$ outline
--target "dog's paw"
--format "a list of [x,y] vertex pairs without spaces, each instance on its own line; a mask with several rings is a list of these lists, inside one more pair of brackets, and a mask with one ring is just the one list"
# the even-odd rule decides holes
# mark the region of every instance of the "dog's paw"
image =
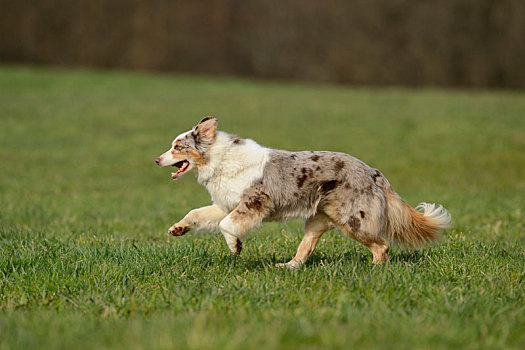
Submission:
[[181,236],[185,234],[189,231],[190,231],[190,227],[185,226],[181,226],[173,225],[168,231],[168,233],[174,236]]
[[278,268],[298,269],[301,267],[301,264],[298,262],[294,260],[291,261],[287,263],[277,263],[275,266]]

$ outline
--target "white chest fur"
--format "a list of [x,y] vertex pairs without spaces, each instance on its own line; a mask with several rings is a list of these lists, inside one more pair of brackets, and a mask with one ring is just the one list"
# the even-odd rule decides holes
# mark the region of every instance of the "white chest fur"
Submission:
[[242,193],[256,180],[262,178],[265,165],[268,159],[269,149],[261,146],[252,140],[243,140],[242,144],[232,144],[228,135],[218,132],[216,141],[207,154],[208,158],[208,165],[198,168],[198,182],[202,184],[206,187],[212,198],[213,203],[228,212],[232,210],[239,204]]

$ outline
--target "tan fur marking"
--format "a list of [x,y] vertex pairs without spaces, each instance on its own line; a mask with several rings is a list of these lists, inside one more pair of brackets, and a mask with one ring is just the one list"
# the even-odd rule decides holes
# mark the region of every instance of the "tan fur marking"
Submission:
[[202,154],[195,150],[189,150],[191,151],[187,154],[191,156],[197,166],[203,166],[207,164],[206,160]]
[[183,147],[180,145],[180,141],[178,140],[174,142],[172,146],[173,148],[173,150],[171,152],[174,154],[178,152],[182,151]]
[[202,154],[195,150],[191,150],[182,152],[177,152],[172,150],[171,152],[176,159],[176,162],[186,160],[190,161],[194,165],[199,166],[203,166],[207,164],[206,160]]

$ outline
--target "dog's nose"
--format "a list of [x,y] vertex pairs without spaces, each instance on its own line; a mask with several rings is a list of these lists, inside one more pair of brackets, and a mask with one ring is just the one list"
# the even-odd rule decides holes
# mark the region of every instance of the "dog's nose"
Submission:
[[161,160],[159,156],[155,161],[158,166],[160,164],[160,160]]

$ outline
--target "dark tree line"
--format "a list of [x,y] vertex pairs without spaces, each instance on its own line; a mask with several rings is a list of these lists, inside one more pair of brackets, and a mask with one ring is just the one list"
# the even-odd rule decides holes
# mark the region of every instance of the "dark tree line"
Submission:
[[252,0],[0,0],[0,60],[7,62],[32,62],[37,63],[232,74],[363,84],[426,85],[525,88],[525,0],[513,0]]

